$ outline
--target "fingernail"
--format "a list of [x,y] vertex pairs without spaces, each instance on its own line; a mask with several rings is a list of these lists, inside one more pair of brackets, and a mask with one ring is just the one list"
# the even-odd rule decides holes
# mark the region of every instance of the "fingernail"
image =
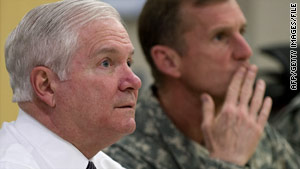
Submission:
[[255,72],[256,72],[258,68],[257,67],[256,65],[252,64],[250,67],[250,71]]
[[208,98],[206,94],[202,94],[201,99],[203,102],[207,102],[208,100]]
[[264,80],[260,79],[257,81],[258,85],[264,86],[263,85],[265,84]]
[[240,74],[243,75],[245,73],[246,69],[244,66],[242,66],[239,71]]

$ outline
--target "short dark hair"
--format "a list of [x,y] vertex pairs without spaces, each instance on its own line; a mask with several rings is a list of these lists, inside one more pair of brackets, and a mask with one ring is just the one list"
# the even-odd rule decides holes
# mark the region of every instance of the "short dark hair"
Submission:
[[196,6],[200,6],[205,4],[215,2],[224,1],[226,0],[147,0],[141,13],[138,22],[138,33],[140,42],[145,56],[147,61],[150,65],[153,77],[157,84],[161,79],[162,75],[156,67],[151,55],[151,48],[154,46],[159,44],[168,46],[172,48],[181,55],[185,52],[186,48],[184,39],[181,35],[184,33],[187,28],[185,28],[184,20],[180,11],[180,9],[183,3],[190,3]]

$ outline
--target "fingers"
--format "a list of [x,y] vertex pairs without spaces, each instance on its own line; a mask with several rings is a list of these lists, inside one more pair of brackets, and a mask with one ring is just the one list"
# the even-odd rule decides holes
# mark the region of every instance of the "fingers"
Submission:
[[251,99],[250,112],[248,113],[254,117],[255,115],[255,118],[258,112],[261,107],[263,100],[266,87],[265,82],[262,80],[258,80],[256,84],[256,86],[254,94],[252,100]]
[[242,84],[246,71],[246,68],[243,66],[238,69],[238,70],[234,75],[228,88],[227,94],[226,95],[225,102],[228,104],[232,104],[236,105],[240,92],[240,88]]
[[257,67],[254,65],[250,65],[252,66],[249,66],[244,82],[241,91],[240,98],[240,102],[241,106],[246,107],[248,107],[249,101],[252,95],[253,90],[253,86],[255,79],[257,71]]
[[[253,86],[255,79],[257,71],[257,66],[251,65],[247,68],[243,66],[235,73],[231,82],[228,88],[226,99],[224,105],[235,105],[239,107],[240,112],[248,112],[251,117],[257,121],[260,125],[264,126],[268,118],[271,108],[272,102],[271,98],[267,98],[263,101],[265,91],[266,87],[264,80],[258,80],[253,94]],[[249,102],[252,96],[250,107]],[[257,112],[261,109],[260,113]]]
[[206,94],[202,94],[201,98],[203,106],[202,104],[203,120],[202,126],[203,125],[205,126],[211,124],[214,118],[215,106],[213,100],[210,95]]
[[272,104],[272,99],[270,97],[266,97],[268,98],[265,98],[262,109],[261,110],[259,114],[257,119],[257,123],[262,127],[264,127],[266,123],[270,113]]

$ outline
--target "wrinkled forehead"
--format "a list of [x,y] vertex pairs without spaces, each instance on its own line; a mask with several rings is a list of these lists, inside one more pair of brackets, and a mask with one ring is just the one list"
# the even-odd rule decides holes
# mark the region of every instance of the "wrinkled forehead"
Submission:
[[95,20],[87,24],[80,29],[79,34],[80,40],[84,42],[92,39],[96,37],[98,38],[101,37],[103,41],[111,39],[114,39],[119,41],[123,43],[131,43],[130,40],[129,36],[125,28],[122,23],[119,20],[111,18],[109,19],[105,19]]
[[183,4],[180,12],[181,12],[181,19],[186,28],[190,28],[197,24],[205,22],[214,22],[218,21],[235,20],[244,24],[246,23],[246,19],[238,4],[235,0],[215,0],[209,1],[209,0],[205,3],[200,4],[192,3],[185,3]]

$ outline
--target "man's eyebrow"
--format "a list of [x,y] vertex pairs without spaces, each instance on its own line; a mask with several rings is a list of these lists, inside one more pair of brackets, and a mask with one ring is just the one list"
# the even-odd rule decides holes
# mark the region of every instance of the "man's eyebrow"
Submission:
[[[100,49],[95,53],[95,55],[104,54],[119,54],[120,52],[120,51],[113,47],[104,47]],[[129,56],[133,56],[134,54],[134,49],[132,49],[129,55]]]
[[[223,31],[227,31],[232,30],[232,27],[227,25],[218,25],[220,26],[215,26],[217,27],[213,28],[211,34],[213,35],[219,32]],[[245,30],[247,26],[247,23],[244,23],[240,25],[240,28],[241,30]]]

